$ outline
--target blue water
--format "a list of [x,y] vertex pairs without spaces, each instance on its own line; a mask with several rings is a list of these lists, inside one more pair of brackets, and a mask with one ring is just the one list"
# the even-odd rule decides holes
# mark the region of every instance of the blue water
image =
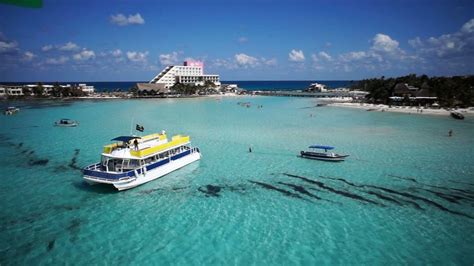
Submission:
[[[88,101],[58,101],[0,102],[2,108],[6,105],[18,105],[23,109],[15,116],[0,116],[0,170],[3,175],[0,190],[0,265],[69,264],[251,265],[317,265],[404,264],[471,265],[474,261],[474,138],[474,117],[462,121],[441,117],[365,111],[331,107],[313,108],[315,99],[272,97],[237,97],[218,100],[213,98]],[[149,133],[166,129],[169,134],[189,134],[204,156],[201,160],[160,179],[128,191],[117,192],[107,186],[89,186],[83,182],[78,168],[98,161],[102,148],[111,138],[129,133],[131,118]],[[344,163],[329,163],[298,158],[299,151],[311,144],[334,145],[337,152],[351,154]],[[81,123],[78,128],[58,128],[51,125],[61,117],[76,119]],[[237,105],[242,101],[252,102],[250,109]],[[454,137],[446,137],[449,129],[453,129]],[[254,152],[247,153],[250,145]]]
[[[223,84],[238,84],[240,88],[248,90],[296,90],[305,89],[309,87],[311,83],[319,83],[324,84],[330,88],[349,87],[354,81],[222,81]],[[134,87],[137,82],[149,82],[147,81],[139,81],[117,82],[89,82],[85,81],[83,82],[60,82],[60,84],[71,84],[86,83],[87,85],[91,85],[95,87],[96,91],[102,92],[109,91],[114,91],[118,90],[123,91],[127,91],[131,88]],[[36,84],[36,82],[0,82],[0,84],[22,85],[31,84]],[[52,82],[47,82],[44,84],[55,84]]]

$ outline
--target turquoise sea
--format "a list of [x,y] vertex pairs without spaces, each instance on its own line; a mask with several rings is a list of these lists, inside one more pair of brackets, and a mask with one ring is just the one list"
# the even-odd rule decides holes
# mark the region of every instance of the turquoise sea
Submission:
[[[56,264],[167,265],[416,265],[473,265],[474,258],[474,117],[461,121],[446,117],[376,112],[330,107],[315,107],[315,99],[273,97],[228,97],[221,100],[215,98],[179,99],[0,102],[2,108],[7,105],[20,105],[21,112],[13,116],[0,116],[0,168],[2,175],[0,190],[0,265]],[[129,134],[132,119],[145,127],[145,134],[166,130],[169,134],[189,134],[194,145],[199,147],[203,156],[201,160],[157,180],[128,191],[118,192],[107,186],[89,186],[83,182],[80,168],[98,161],[103,146],[116,136]],[[298,158],[299,151],[312,144],[334,145],[337,152],[351,154],[344,163],[329,163]],[[53,122],[64,117],[79,120],[78,128],[56,128]],[[252,102],[251,108],[241,107],[237,102]],[[446,136],[451,128],[455,134],[451,137]]]

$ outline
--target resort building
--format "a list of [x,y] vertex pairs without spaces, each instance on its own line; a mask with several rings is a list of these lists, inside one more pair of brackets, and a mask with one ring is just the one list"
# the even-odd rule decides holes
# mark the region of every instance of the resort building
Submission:
[[405,83],[397,83],[394,88],[393,95],[389,98],[393,104],[400,104],[407,101],[411,104],[420,105],[427,105],[435,103],[437,99],[436,95],[430,91],[428,86],[424,84],[421,89],[417,87],[412,86]]
[[169,88],[165,88],[165,84],[161,83],[158,84],[154,83],[137,83],[136,86],[137,90],[141,92],[146,92],[159,95],[163,95],[171,93]]
[[20,96],[24,95],[23,92],[23,88],[20,86],[12,86],[7,88],[7,95],[12,96]]
[[158,84],[159,87],[165,89],[169,89],[177,83],[185,84],[200,85],[204,85],[206,81],[212,81],[216,86],[220,86],[219,75],[208,75],[204,74],[204,66],[203,62],[197,61],[185,61],[183,65],[181,66],[176,65],[172,66],[168,66],[152,79],[149,83]]
[[326,85],[317,83],[312,83],[309,88],[304,91],[311,92],[327,92],[327,90]]
[[85,84],[78,84],[78,88],[82,90],[84,92],[88,94],[90,94],[94,93],[94,86],[89,86]]
[[[47,84],[41,84],[43,85],[35,84],[27,84],[25,85],[0,85],[0,97],[15,96],[31,95],[35,95],[35,91],[40,85],[42,89],[42,96],[48,96],[52,95],[55,85]],[[81,84],[75,85],[65,84],[67,85],[58,85],[63,89],[79,89],[87,94],[91,94],[95,92],[94,86],[89,86],[85,84]]]

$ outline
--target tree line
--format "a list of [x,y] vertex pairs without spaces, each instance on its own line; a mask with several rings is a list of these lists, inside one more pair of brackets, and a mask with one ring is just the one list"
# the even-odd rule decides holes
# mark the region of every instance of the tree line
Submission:
[[52,89],[48,95],[44,95],[45,89],[42,82],[38,82],[35,87],[30,88],[26,86],[22,86],[23,97],[32,97],[30,96],[39,97],[59,97],[57,98],[64,97],[80,97],[88,95],[78,87],[75,86],[63,87],[60,86],[59,82],[54,83]]
[[400,83],[404,83],[421,89],[425,89],[438,98],[437,100],[440,105],[446,107],[451,107],[458,106],[463,107],[474,106],[474,75],[464,76],[440,77],[429,77],[426,75],[417,76],[416,74],[410,74],[410,75],[394,78],[385,78],[385,77],[366,79],[356,82],[351,87],[351,89],[360,90],[370,92],[365,98],[370,102],[387,104],[391,103],[389,97],[393,95],[395,86]]
[[[217,93],[216,86],[212,81],[206,80],[203,85],[186,84],[177,82],[177,83],[173,85],[170,89],[170,94],[190,95],[201,94],[213,94]],[[140,92],[137,87],[133,87],[129,90],[132,94],[141,96],[146,95],[156,95],[159,93],[154,90],[148,91],[144,90]]]

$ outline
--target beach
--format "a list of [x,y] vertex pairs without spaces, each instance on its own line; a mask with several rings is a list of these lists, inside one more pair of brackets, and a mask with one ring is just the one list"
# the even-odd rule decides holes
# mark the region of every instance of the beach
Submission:
[[[474,127],[469,116],[462,122],[443,116],[420,116],[361,111],[354,108],[313,108],[315,100],[307,98],[267,97],[240,97],[168,99],[51,101],[9,102],[22,108],[17,115],[0,117],[0,168],[4,175],[1,188],[0,264],[96,264],[98,258],[112,264],[225,264],[247,265],[257,262],[265,265],[320,264],[407,264],[415,261],[427,264],[470,264],[474,259],[472,249],[474,224],[472,214],[474,158],[473,143]],[[180,134],[190,135],[192,144],[202,150],[201,160],[156,180],[127,191],[119,192],[108,186],[90,186],[83,182],[81,168],[100,160],[102,149],[114,137],[130,134],[131,120],[144,127],[144,135],[166,130],[169,135]],[[336,152],[350,155],[344,163],[331,163],[298,158],[299,152],[315,144],[334,146]],[[53,127],[53,122],[65,116],[81,123],[75,128]],[[446,129],[453,129],[454,135],[448,138]],[[243,107],[238,102],[248,102],[251,106]]]
[[438,115],[443,116],[449,116],[453,110],[467,115],[474,115],[474,107],[464,108],[451,109],[439,108],[427,108],[423,107],[407,106],[392,106],[380,104],[359,103],[355,103],[345,102],[343,103],[339,102],[334,103],[329,103],[328,106],[340,107],[349,108],[353,108],[377,112],[392,112],[408,114]]

